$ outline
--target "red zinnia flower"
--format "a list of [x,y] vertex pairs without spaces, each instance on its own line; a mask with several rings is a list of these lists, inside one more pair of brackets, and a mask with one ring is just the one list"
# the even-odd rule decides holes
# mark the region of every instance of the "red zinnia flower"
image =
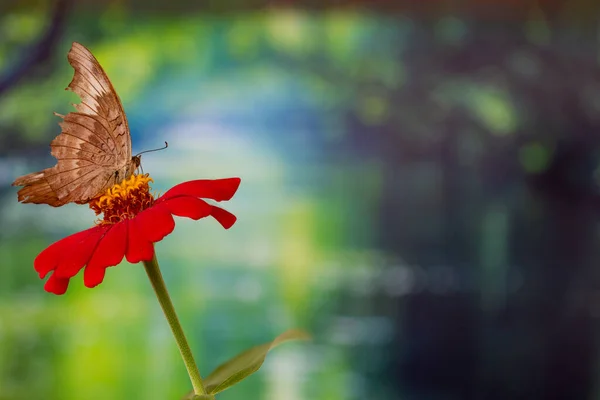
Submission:
[[191,218],[195,220],[209,216],[214,217],[226,230],[236,222],[236,217],[227,211],[209,204],[200,198],[222,201],[229,200],[235,193],[240,183],[240,178],[209,180],[196,180],[178,184],[156,199],[151,195],[149,184],[152,179],[147,175],[134,175],[109,189],[105,194],[91,201],[89,205],[98,215],[103,213],[103,219],[94,227],[59,240],[40,253],[34,261],[34,267],[42,279],[50,272],[52,272],[44,287],[46,291],[57,294],[62,294],[66,292],[70,279],[84,267],[84,284],[88,287],[95,287],[103,281],[107,267],[118,265],[124,257],[131,263],[151,260],[154,255],[154,243],[159,241],[172,232],[175,226],[173,215]]

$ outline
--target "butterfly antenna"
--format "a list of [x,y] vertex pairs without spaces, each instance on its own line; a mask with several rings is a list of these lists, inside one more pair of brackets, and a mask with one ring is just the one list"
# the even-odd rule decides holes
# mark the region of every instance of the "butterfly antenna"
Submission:
[[135,155],[135,157],[140,156],[142,154],[152,152],[163,150],[167,148],[168,148],[168,144],[165,140],[165,146],[160,148],[154,149],[143,151]]

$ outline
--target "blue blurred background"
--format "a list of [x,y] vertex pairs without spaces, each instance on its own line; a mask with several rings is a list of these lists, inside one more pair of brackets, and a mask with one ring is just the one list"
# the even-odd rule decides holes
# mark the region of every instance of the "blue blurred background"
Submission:
[[64,90],[74,73],[65,58],[72,41],[82,42],[97,56],[122,99],[131,126],[134,152],[170,144],[167,151],[145,155],[142,162],[159,192],[188,179],[240,176],[243,182],[236,197],[224,206],[240,219],[229,232],[213,221],[178,220],[175,232],[156,246],[170,292],[204,374],[240,350],[269,340],[288,328],[303,327],[315,335],[313,344],[287,344],[272,352],[260,373],[222,394],[221,399],[319,400],[356,399],[600,399],[599,373],[600,263],[600,33],[599,4],[584,0],[388,1],[140,1],[8,0],[0,4],[0,399],[178,399],[191,388],[169,330],[141,266],[125,263],[108,271],[105,283],[90,291],[77,276],[64,297],[45,293],[31,262],[49,243],[92,225],[95,216],[87,207],[70,205],[60,208],[18,204],[11,182],[20,175],[54,165],[48,144],[60,132],[54,112],[66,114],[77,96]]

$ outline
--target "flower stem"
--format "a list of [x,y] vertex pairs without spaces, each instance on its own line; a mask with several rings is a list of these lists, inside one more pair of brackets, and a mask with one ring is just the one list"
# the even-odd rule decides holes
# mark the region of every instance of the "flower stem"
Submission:
[[155,253],[153,257],[150,261],[144,261],[144,266],[165,316],[170,326],[189,376],[196,395],[205,395],[206,393],[199,371],[197,367],[192,353],[176,313],[165,284],[156,257]]

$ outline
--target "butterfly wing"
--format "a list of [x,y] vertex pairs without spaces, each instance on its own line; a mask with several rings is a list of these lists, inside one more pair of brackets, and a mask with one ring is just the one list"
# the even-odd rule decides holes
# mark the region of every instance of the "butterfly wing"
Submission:
[[43,203],[55,206],[60,206],[70,202],[84,203],[103,193],[107,189],[133,173],[131,166],[131,137],[125,114],[120,100],[105,72],[90,51],[81,44],[74,42],[68,54],[68,61],[74,69],[74,76],[67,89],[76,93],[81,99],[81,103],[74,105],[77,111],[66,115],[60,124],[62,131],[51,143],[51,153],[58,161],[54,167],[18,178],[12,185],[16,186],[24,186],[18,193],[19,201],[26,203]]
[[18,200],[26,203],[45,204],[49,204],[56,207],[61,206],[67,203],[66,201],[61,201],[52,189],[44,177],[46,173],[51,171],[53,169],[49,168],[48,169],[17,178],[13,184],[13,186],[24,186],[18,193]]

